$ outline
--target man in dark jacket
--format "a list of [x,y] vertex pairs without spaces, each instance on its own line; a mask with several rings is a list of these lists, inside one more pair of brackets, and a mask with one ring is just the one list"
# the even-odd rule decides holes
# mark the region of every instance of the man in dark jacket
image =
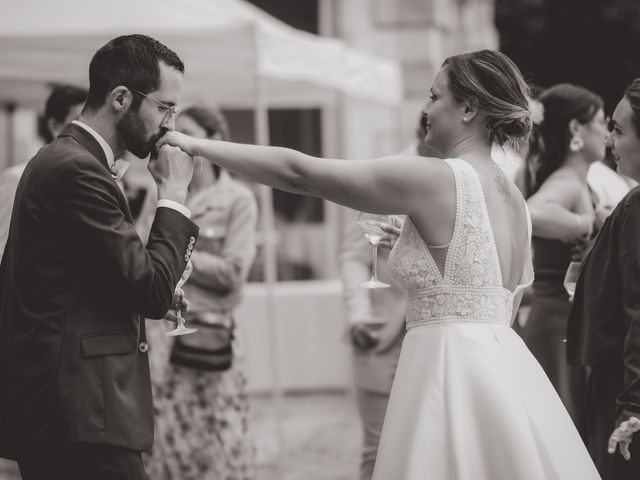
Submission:
[[152,151],[156,141],[173,123],[182,87],[184,67],[178,56],[160,42],[142,35],[130,35],[113,39],[95,53],[89,68],[90,89],[81,117],[68,126],[53,142],[40,150],[27,166],[17,189],[8,238],[0,270],[0,456],[17,459],[24,480],[57,479],[145,478],[140,452],[150,449],[153,439],[152,405],[144,317],[162,318],[171,306],[174,289],[191,255],[198,231],[183,203],[193,170],[193,160],[178,149],[162,147],[148,166],[157,182],[159,198],[156,216],[146,248],[136,233],[127,203],[116,182],[124,168],[120,158],[126,149],[142,159]]
[[[589,366],[591,370],[588,388],[586,424],[589,450],[603,480],[637,480],[640,476],[640,441],[632,442],[634,435],[640,428],[640,187],[635,187],[621,201],[605,222],[591,251],[585,260],[576,288],[572,311],[569,319],[567,337],[569,362],[575,365]],[[640,180],[640,79],[636,79],[628,88],[613,115],[613,131],[610,137],[618,165],[618,171],[636,181]]]

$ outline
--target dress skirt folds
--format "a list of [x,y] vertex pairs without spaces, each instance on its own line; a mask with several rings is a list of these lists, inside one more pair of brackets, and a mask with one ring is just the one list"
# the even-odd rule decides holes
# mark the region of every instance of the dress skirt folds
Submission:
[[519,337],[509,326],[477,322],[415,327],[410,329],[405,338],[386,417],[374,479],[483,480],[583,480],[600,478],[595,469],[580,437],[555,390],[545,373]]

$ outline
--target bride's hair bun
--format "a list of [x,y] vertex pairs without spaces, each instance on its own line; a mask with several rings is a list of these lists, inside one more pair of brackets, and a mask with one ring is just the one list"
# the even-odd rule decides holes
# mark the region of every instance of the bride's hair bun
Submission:
[[487,134],[490,141],[500,145],[509,144],[519,150],[526,146],[531,132],[532,123],[528,100],[530,95],[529,88],[518,68],[510,58],[500,52],[489,50],[484,50],[450,57],[442,64],[446,69],[450,89],[458,102],[466,102],[477,107],[486,119]]
[[500,145],[516,143],[521,142],[523,138],[528,138],[530,134],[532,126],[532,120],[529,110],[515,109],[512,112],[505,112],[503,116],[493,117],[487,116],[486,125],[489,132],[489,137],[492,143],[496,143]]

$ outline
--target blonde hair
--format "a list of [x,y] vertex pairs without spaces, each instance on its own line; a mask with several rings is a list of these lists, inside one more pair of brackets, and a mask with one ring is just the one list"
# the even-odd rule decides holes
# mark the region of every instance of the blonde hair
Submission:
[[485,116],[485,125],[489,142],[501,145],[507,144],[521,153],[526,150],[532,127],[532,120],[528,100],[530,96],[529,88],[515,63],[507,55],[489,49],[448,57],[443,64],[447,75],[450,90],[457,102],[467,102],[477,108]]

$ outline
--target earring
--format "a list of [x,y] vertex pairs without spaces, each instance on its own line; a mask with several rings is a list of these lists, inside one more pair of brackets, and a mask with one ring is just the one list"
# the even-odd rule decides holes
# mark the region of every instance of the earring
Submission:
[[576,135],[574,135],[571,140],[569,146],[571,151],[573,152],[577,152],[583,148],[584,146],[584,142],[580,136]]

